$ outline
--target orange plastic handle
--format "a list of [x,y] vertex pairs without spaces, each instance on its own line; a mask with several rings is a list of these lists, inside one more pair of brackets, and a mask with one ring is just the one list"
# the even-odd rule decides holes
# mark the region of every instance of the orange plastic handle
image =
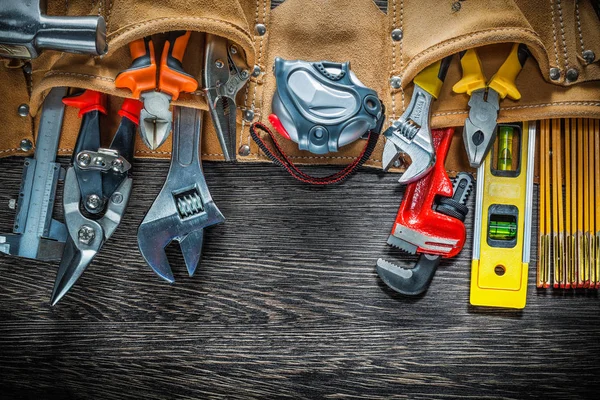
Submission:
[[152,40],[148,37],[143,39],[136,40],[130,43],[130,52],[133,60],[130,68],[118,74],[115,80],[115,86],[119,88],[127,88],[131,90],[134,98],[139,98],[141,92],[152,90],[156,89],[156,75],[157,69],[154,48]]
[[184,71],[182,63],[183,58],[191,33],[190,31],[185,32],[180,31],[176,32],[172,32],[166,42],[162,53],[160,66],[159,79],[159,90],[170,95],[173,100],[177,100],[179,96],[180,92],[194,92],[198,87],[198,83],[196,79]]

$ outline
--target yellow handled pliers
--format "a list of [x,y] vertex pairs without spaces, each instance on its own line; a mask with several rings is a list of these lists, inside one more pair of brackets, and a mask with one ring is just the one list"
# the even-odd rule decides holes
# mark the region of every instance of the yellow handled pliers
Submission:
[[463,138],[471,167],[479,167],[495,141],[500,99],[507,97],[514,100],[519,100],[521,95],[516,86],[515,81],[529,55],[527,47],[523,44],[514,43],[509,55],[497,72],[487,83],[480,60],[475,49],[471,49],[460,53],[460,58],[463,74],[461,79],[453,87],[454,93],[466,93],[471,96],[468,104],[470,108],[463,132]]

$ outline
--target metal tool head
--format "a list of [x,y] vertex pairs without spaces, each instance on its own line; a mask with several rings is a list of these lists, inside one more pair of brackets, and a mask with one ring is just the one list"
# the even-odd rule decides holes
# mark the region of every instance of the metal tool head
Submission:
[[435,153],[432,143],[431,132],[429,124],[432,95],[415,84],[411,101],[404,114],[389,127],[383,134],[387,138],[383,154],[383,169],[388,170],[403,155],[410,157],[410,164],[399,180],[404,185],[418,180],[429,172],[435,163]]
[[71,288],[94,258],[102,246],[110,237],[116,229],[120,222],[127,206],[132,191],[132,178],[125,178],[112,195],[101,218],[93,220],[83,215],[79,204],[84,200],[78,184],[75,168],[71,167],[67,172],[65,180],[65,190],[63,200],[65,224],[69,233],[57,275],[50,304],[55,305]]
[[494,89],[481,89],[472,92],[471,97],[468,103],[470,107],[469,115],[465,122],[465,126],[463,132],[463,138],[470,165],[475,168],[479,167],[485,158],[494,143],[496,136],[497,119],[499,110],[499,95]]
[[140,113],[140,133],[143,141],[151,150],[155,150],[167,140],[172,128],[172,115],[170,108],[171,96],[161,92],[151,91],[141,93],[140,99],[143,103],[143,108]]
[[389,262],[381,258],[377,260],[377,273],[384,282],[388,286],[398,293],[409,296],[415,296],[424,293],[429,286],[442,257],[434,255],[422,254],[413,268],[405,268]]
[[224,222],[225,219],[214,203],[204,179],[199,156],[202,125],[200,110],[178,107],[174,107],[173,149],[170,169],[165,184],[138,229],[138,243],[140,251],[145,260],[159,276],[170,282],[174,282],[174,277],[165,252],[165,248],[171,241],[178,241],[190,276],[194,274],[201,256],[204,228]]
[[226,39],[217,35],[207,34],[206,39],[204,82],[205,91],[210,112],[223,152],[226,161],[233,161],[236,157],[236,106],[235,99],[237,94],[246,83],[250,76],[249,69],[239,47]]

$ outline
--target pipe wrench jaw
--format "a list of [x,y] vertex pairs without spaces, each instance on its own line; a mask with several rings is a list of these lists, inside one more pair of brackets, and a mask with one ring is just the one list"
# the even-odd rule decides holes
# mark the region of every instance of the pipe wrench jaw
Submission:
[[441,261],[442,257],[428,254],[422,254],[413,268],[404,268],[389,262],[381,258],[377,260],[377,273],[386,285],[401,294],[408,296],[416,296],[425,292],[429,286],[437,268]]

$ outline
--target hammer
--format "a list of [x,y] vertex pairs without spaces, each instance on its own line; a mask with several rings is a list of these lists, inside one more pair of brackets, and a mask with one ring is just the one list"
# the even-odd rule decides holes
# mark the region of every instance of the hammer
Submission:
[[27,59],[36,58],[42,50],[48,49],[73,53],[80,53],[96,55],[104,55],[108,49],[106,41],[106,25],[103,16],[48,16],[44,14],[47,5],[46,0],[1,0],[0,5],[0,57]]

